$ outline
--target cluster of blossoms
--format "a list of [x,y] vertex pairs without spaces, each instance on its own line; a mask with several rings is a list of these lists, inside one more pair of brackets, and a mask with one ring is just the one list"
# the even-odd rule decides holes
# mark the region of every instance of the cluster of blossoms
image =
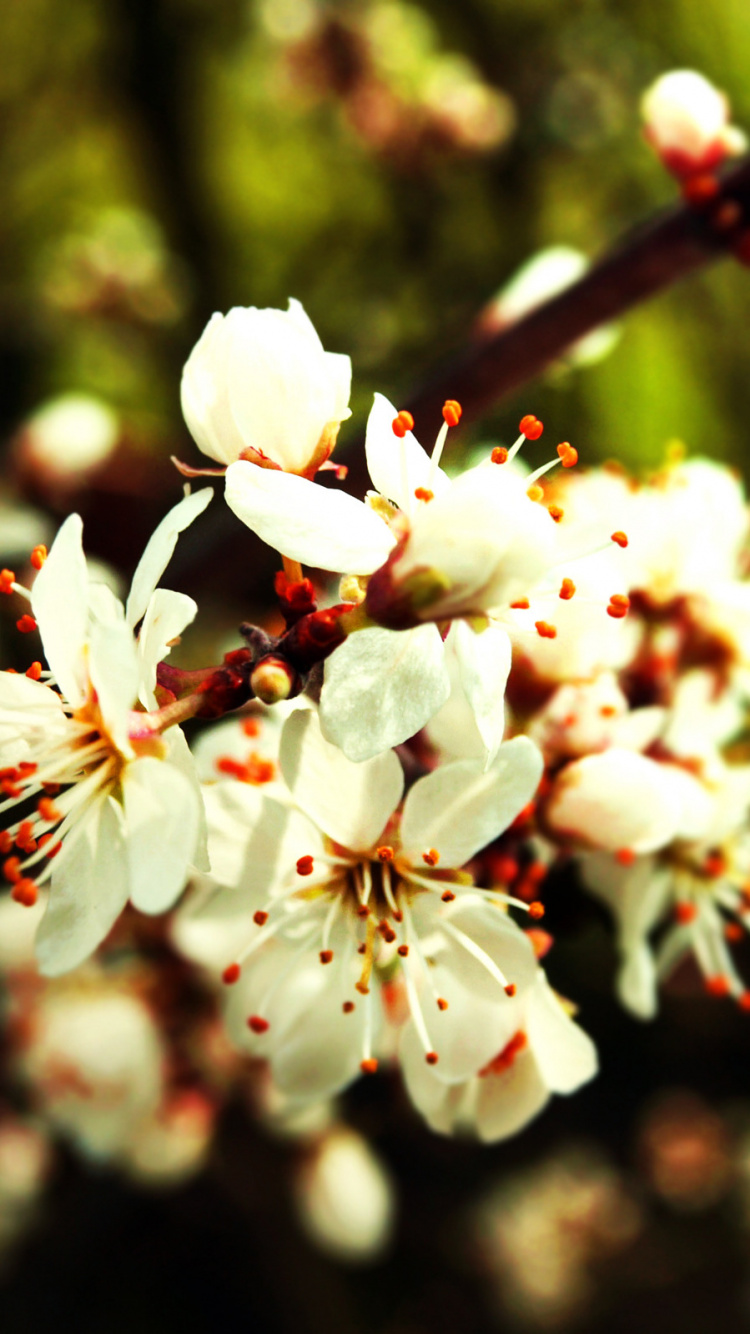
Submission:
[[[79,517],[68,517],[48,550],[34,547],[30,590],[8,569],[0,572],[0,590],[27,603],[17,629],[40,637],[42,654],[24,673],[0,673],[0,779],[5,920],[29,923],[19,955],[0,956],[11,1000],[13,1078],[28,1086],[47,1124],[75,1138],[85,1151],[146,1175],[189,1170],[202,1159],[224,1093],[252,1070],[256,1098],[302,1124],[362,1074],[397,1065],[414,1106],[437,1132],[469,1128],[486,1141],[513,1135],[556,1094],[573,1093],[597,1071],[595,1046],[545,975],[544,889],[556,865],[576,862],[583,882],[616,919],[620,999],[640,1017],[654,1014],[659,982],[693,961],[711,993],[750,999],[730,949],[750,912],[750,770],[740,744],[750,683],[750,583],[746,578],[748,512],[738,480],[717,463],[673,458],[650,480],[635,483],[618,465],[583,472],[568,441],[531,472],[519,451],[544,433],[540,420],[525,415],[517,440],[456,471],[449,439],[463,413],[450,399],[432,452],[418,443],[411,414],[376,394],[364,443],[372,487],[361,500],[341,489],[345,469],[331,461],[340,424],[349,416],[350,359],[325,351],[301,305],[286,310],[237,310],[214,316],[185,366],[181,397],[189,430],[214,467],[177,466],[190,477],[223,476],[225,500],[242,522],[280,555],[275,626],[242,625],[243,642],[218,665],[187,672],[165,659],[198,610],[191,597],[159,587],[181,533],[200,518],[214,490],[188,491],[157,528],[140,561],[124,606],[86,565]],[[195,988],[199,1033],[186,1040],[137,951],[149,930],[173,976],[171,996]],[[203,719],[190,750],[181,724]]]

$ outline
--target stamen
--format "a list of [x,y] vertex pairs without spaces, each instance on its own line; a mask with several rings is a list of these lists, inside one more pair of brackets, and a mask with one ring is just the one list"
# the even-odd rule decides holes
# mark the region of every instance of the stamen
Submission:
[[320,963],[324,965],[328,964],[333,961],[334,953],[331,949],[320,950],[319,955]]
[[378,1062],[376,1058],[369,1057],[363,1059],[360,1063],[360,1069],[363,1074],[372,1074],[376,1073],[378,1066]]
[[541,920],[545,914],[545,909],[543,904],[540,901],[536,900],[528,904],[528,912],[530,917],[535,920]]
[[36,904],[38,897],[38,889],[36,883],[27,877],[16,882],[11,892],[11,898],[22,906],[27,907],[32,907]]
[[686,901],[678,901],[674,906],[674,915],[677,922],[682,925],[686,925],[694,921],[697,915],[697,908],[694,903]]
[[537,485],[532,485],[528,487],[526,494],[528,498],[533,502],[537,503],[543,500],[544,496],[543,489]]
[[548,512],[552,518],[556,523],[560,522],[564,516],[564,512],[561,507],[555,504],[548,506]]
[[535,440],[539,438],[543,432],[543,423],[532,414],[527,414],[521,420],[519,424],[519,430],[522,436],[529,440]]
[[575,466],[578,461],[578,451],[568,442],[562,442],[557,447],[557,452],[563,467],[567,469]]
[[566,601],[571,599],[575,594],[576,590],[576,586],[572,579],[565,577],[562,581],[559,593],[559,598]]
[[441,997],[438,997],[436,1001],[437,1006],[440,1011],[443,1012],[449,1008],[448,1001]]
[[239,980],[241,972],[240,964],[234,963],[226,967],[222,974],[222,982],[226,985],[233,985]]
[[510,997],[515,996],[517,989],[516,985],[512,983],[508,983],[504,989],[506,994]]
[[256,1015],[252,1015],[247,1020],[247,1025],[253,1033],[260,1035],[266,1032],[269,1027],[269,1022],[260,1016]]
[[37,570],[41,569],[47,558],[48,553],[47,548],[44,544],[38,544],[33,549],[30,556],[30,562],[33,568]]
[[716,997],[724,997],[729,995],[731,991],[729,979],[722,974],[704,978],[704,984],[706,992],[710,995]]
[[443,406],[442,413],[445,422],[449,427],[453,427],[457,426],[462,415],[462,406],[455,400],[447,400]]
[[427,488],[421,487],[417,487],[414,492],[415,499],[425,502],[430,502],[434,497],[434,492]]
[[34,661],[26,671],[25,675],[30,679],[37,681],[40,680],[42,673],[42,664],[38,661]]
[[615,860],[621,865],[627,867],[632,865],[635,861],[637,855],[633,849],[627,848],[623,848],[615,851]]
[[259,910],[254,913],[253,918],[254,923],[259,926],[263,926],[267,922],[269,914],[267,911]]
[[301,876],[308,876],[312,874],[314,869],[314,860],[312,855],[304,855],[297,860],[296,865],[297,874]]
[[349,1014],[353,1012],[355,1008],[355,1003],[352,1001],[345,1001],[342,1005],[342,1012],[345,1014]]
[[11,595],[14,591],[14,587],[16,579],[15,572],[7,568],[3,568],[0,572],[0,594]]
[[388,845],[382,845],[377,850],[378,859],[383,863],[390,862],[394,859],[394,850],[392,846]]
[[411,413],[406,410],[401,410],[397,414],[392,423],[392,428],[393,432],[398,438],[403,439],[408,431],[412,431],[414,427],[414,419]]
[[630,605],[630,600],[626,595],[620,594],[612,594],[607,609],[607,614],[614,619],[622,619],[627,615]]
[[25,634],[34,632],[37,628],[37,623],[33,616],[25,613],[16,621],[16,626],[19,632]]
[[557,635],[557,630],[555,626],[547,622],[541,620],[535,622],[535,627],[539,636],[543,638],[554,639]]
[[510,604],[510,609],[524,610],[528,610],[530,605],[528,598],[520,598]]
[[611,534],[611,541],[615,543],[622,548],[626,548],[628,545],[628,537],[623,531],[619,530]]
[[407,944],[403,944],[398,947],[397,952],[400,957],[404,958],[408,957],[409,951],[409,947]]
[[506,463],[508,461],[509,453],[508,449],[501,446],[493,448],[490,457],[490,461],[495,464],[501,465]]
[[422,854],[422,859],[428,866],[433,867],[437,865],[439,861],[439,852],[434,848],[432,848]]

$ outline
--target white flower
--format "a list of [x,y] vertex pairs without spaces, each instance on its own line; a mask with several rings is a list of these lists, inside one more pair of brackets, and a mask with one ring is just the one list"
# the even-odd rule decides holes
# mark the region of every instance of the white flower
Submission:
[[693,70],[675,70],[659,77],[643,96],[642,107],[646,133],[667,167],[679,176],[710,170],[727,157],[743,151],[746,141],[741,131],[729,124],[730,109],[726,97],[702,75]]
[[376,1259],[386,1248],[393,1232],[395,1217],[394,1186],[389,1174],[366,1139],[354,1131],[342,1126],[336,1126],[324,1136],[300,1163],[294,1183],[294,1191],[298,1214],[303,1227],[315,1244],[338,1260],[359,1263]]
[[[0,749],[5,735],[15,736],[17,749],[2,781],[1,814],[12,819],[19,804],[23,815],[0,836],[6,852],[17,849],[5,864],[6,875],[14,882],[13,897],[26,905],[36,903],[38,888],[50,881],[50,895],[36,938],[37,958],[48,976],[66,971],[88,957],[106,935],[129,898],[143,912],[158,913],[170,906],[183,887],[191,861],[201,860],[202,809],[189,751],[179,727],[171,727],[163,737],[144,726],[145,715],[137,710],[138,702],[153,707],[157,665],[197,609],[191,598],[154,587],[173,552],[178,534],[204,509],[211,492],[201,492],[180,502],[157,528],[135,573],[126,612],[106,587],[89,584],[79,516],[72,515],[65,521],[33,586],[31,604],[51,671],[45,681],[7,673],[0,673]],[[134,640],[134,627],[142,620],[140,637]]]
[[348,356],[325,352],[316,331],[300,303],[290,299],[288,311],[235,307],[225,316],[214,314],[184,367],[181,390],[182,408],[188,426],[201,451],[225,466],[244,458],[270,469],[311,477],[327,460],[334,447],[340,423],[349,416],[351,365]]
[[444,767],[417,781],[398,815],[404,776],[392,751],[356,765],[323,739],[315,712],[301,710],[286,722],[282,736],[279,764],[289,792],[284,802],[244,783],[216,784],[206,791],[213,874],[228,887],[184,912],[178,942],[188,954],[208,964],[226,963],[225,980],[231,984],[227,1020],[234,1040],[269,1063],[280,1091],[298,1098],[326,1097],[374,1065],[384,1001],[393,996],[392,977],[399,976],[407,1018],[404,1032],[416,1031],[421,1061],[439,1061],[448,1079],[466,1078],[494,1055],[494,1017],[514,989],[522,991],[534,975],[535,964],[529,940],[497,905],[503,897],[475,890],[460,868],[509,825],[534,792],[541,773],[541,756],[525,737],[506,744],[488,772],[473,760]]
[[439,1066],[430,1067],[412,1060],[405,1063],[407,1086],[412,1099],[433,1130],[447,1134],[464,1125],[472,1127],[481,1139],[490,1143],[516,1134],[545,1107],[552,1093],[570,1094],[597,1074],[597,1051],[587,1034],[576,1025],[550,987],[542,969],[538,968],[533,986],[495,1014],[496,1055],[467,1080],[448,1081],[442,1078]]

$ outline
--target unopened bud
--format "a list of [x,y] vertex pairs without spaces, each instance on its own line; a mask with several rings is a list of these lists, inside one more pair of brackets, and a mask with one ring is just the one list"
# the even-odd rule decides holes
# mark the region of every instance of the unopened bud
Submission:
[[297,684],[296,674],[289,664],[279,657],[269,655],[257,663],[250,677],[250,685],[254,696],[266,704],[271,705],[284,701],[292,696]]

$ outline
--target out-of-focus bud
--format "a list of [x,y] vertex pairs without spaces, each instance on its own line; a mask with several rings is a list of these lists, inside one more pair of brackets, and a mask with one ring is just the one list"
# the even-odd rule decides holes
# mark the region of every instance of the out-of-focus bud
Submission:
[[746,137],[739,129],[729,123],[730,108],[726,97],[698,72],[690,70],[676,70],[660,76],[644,95],[641,105],[646,135],[666,167],[678,177],[684,177],[714,168],[727,158],[743,151],[746,145]]
[[70,393],[51,400],[32,415],[21,429],[16,444],[17,457],[20,471],[48,489],[62,490],[78,487],[110,458],[121,437],[120,421],[114,411],[104,401],[88,395]]
[[349,356],[326,352],[301,303],[290,299],[288,311],[235,307],[226,316],[214,314],[184,367],[181,389],[182,409],[189,429],[201,451],[225,466],[243,458],[263,466],[311,477],[326,462],[334,447],[340,423],[349,416],[351,365]]
[[317,1246],[339,1260],[354,1263],[374,1261],[383,1253],[392,1235],[395,1207],[393,1184],[385,1168],[365,1139],[351,1130],[339,1126],[323,1139],[310,1158],[304,1161],[295,1184],[295,1191],[300,1220],[305,1230]]

